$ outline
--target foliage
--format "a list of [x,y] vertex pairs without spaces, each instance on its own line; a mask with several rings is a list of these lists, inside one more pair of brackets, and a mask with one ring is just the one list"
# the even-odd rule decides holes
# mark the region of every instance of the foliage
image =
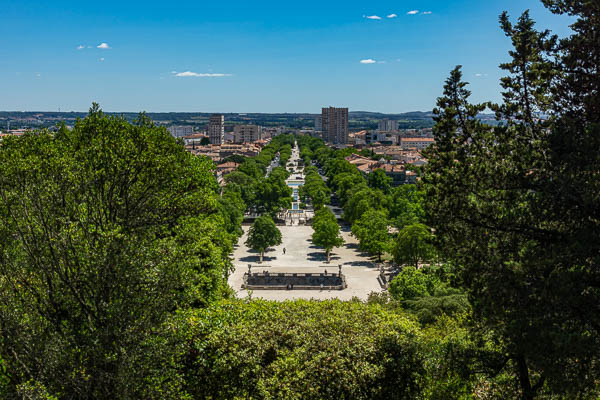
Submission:
[[385,212],[372,209],[368,209],[352,226],[352,234],[359,239],[359,248],[362,250],[378,256],[379,262],[381,260],[382,253],[388,249],[389,245],[388,220]]
[[204,305],[220,297],[226,288],[225,278],[231,266],[228,255],[232,249],[231,238],[219,213],[217,187],[210,160],[192,156],[162,128],[155,127],[143,114],[133,125],[118,117],[107,118],[95,104],[86,118],[77,122],[71,131],[63,127],[53,134],[43,131],[3,140],[0,150],[0,287],[0,357],[5,363],[13,392],[18,387],[32,393],[46,391],[62,398],[132,398],[139,397],[147,365],[138,363],[141,343],[175,310]]
[[345,205],[349,198],[351,193],[355,188],[360,187],[365,187],[365,181],[361,174],[356,169],[356,173],[341,173],[337,175],[330,181],[331,185],[335,190],[338,197],[342,205]]
[[[505,14],[501,18],[502,28],[514,43],[510,61],[501,66],[509,73],[502,81],[504,104],[491,106],[506,123],[496,128],[482,125],[475,116],[487,106],[468,103],[469,93],[458,69],[452,72],[436,110],[435,145],[427,154],[429,161],[424,177],[427,194],[427,210],[445,256],[462,266],[458,276],[471,297],[478,326],[497,335],[523,399],[531,399],[537,396],[598,397],[600,334],[597,306],[600,302],[600,293],[597,289],[600,228],[594,210],[598,209],[598,151],[600,144],[598,84],[599,80],[597,29],[600,11],[595,2],[545,0],[554,12],[568,12],[575,17],[574,34],[555,45],[556,39],[545,32],[537,32],[527,12],[513,25]],[[546,112],[552,112],[551,118],[539,118]]]
[[267,215],[264,215],[257,218],[249,230],[247,239],[245,244],[252,249],[260,253],[260,261],[262,262],[264,252],[271,246],[273,246],[281,244],[281,233],[273,221],[271,217]]
[[389,215],[390,219],[397,228],[401,229],[406,226],[418,223],[423,223],[425,220],[425,212],[423,206],[425,193],[414,184],[405,184],[397,187],[393,189],[389,197]]
[[429,273],[414,267],[404,267],[400,273],[391,281],[389,291],[391,296],[395,299],[400,301],[407,300],[413,300],[420,297],[431,296],[433,295],[436,289],[440,285],[440,281],[437,275],[433,273]]
[[348,222],[352,224],[364,215],[368,211],[372,209],[379,211],[383,211],[387,212],[388,197],[381,191],[372,189],[363,184],[364,185],[358,185],[346,192],[348,199],[344,204],[344,211],[343,218]]
[[237,240],[243,233],[241,226],[244,216],[246,206],[240,193],[232,190],[226,190],[219,199],[219,211],[222,215],[226,231],[234,236],[233,240]]
[[422,340],[417,327],[405,317],[386,312],[381,307],[365,305],[359,302],[326,301],[322,302],[300,300],[281,303],[254,301],[247,303],[238,300],[219,304],[205,311],[198,311],[182,316],[177,330],[186,334],[180,341],[186,344],[185,353],[186,389],[193,398],[233,399],[250,398],[320,399],[402,399],[415,398],[421,390],[424,360],[421,351]]
[[408,264],[418,268],[420,262],[427,262],[433,259],[435,255],[435,249],[433,245],[433,237],[430,228],[422,224],[413,224],[405,227],[399,232],[395,240],[392,251],[395,262],[399,264]]
[[312,222],[312,226],[314,230],[312,237],[313,244],[325,248],[328,262],[330,261],[330,253],[333,248],[342,246],[344,242],[340,234],[340,229],[335,216],[329,208],[323,207],[316,212]]
[[391,189],[392,178],[388,177],[382,169],[376,169],[367,175],[368,186],[374,189],[380,190],[384,193],[388,194]]
[[237,170],[239,173],[243,173],[249,177],[253,179],[257,180],[261,178],[265,175],[266,171],[266,165],[260,163],[257,159],[247,158],[244,163],[239,166]]
[[321,209],[324,205],[329,203],[331,195],[331,190],[326,185],[315,167],[305,167],[305,182],[301,189],[301,195],[305,198],[310,198],[315,210]]
[[324,163],[325,167],[325,174],[329,180],[330,180],[337,175],[345,172],[348,173],[360,173],[355,166],[351,164],[343,158],[333,158],[328,160]]
[[261,180],[257,183],[254,202],[254,207],[257,212],[262,213],[266,213],[273,217],[282,210],[291,208],[292,200],[292,189],[287,186],[285,179],[287,176],[287,171],[281,168],[282,172],[273,174],[267,178]]
[[235,163],[240,164],[244,163],[247,158],[247,157],[238,154],[234,154],[232,155],[227,157],[222,160],[222,163],[230,162],[234,162]]

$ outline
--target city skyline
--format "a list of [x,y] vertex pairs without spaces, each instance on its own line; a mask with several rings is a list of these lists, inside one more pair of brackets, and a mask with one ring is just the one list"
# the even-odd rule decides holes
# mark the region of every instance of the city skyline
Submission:
[[168,8],[157,2],[104,2],[102,8],[68,1],[48,3],[24,2],[15,3],[1,0],[4,17],[0,30],[0,85],[5,95],[0,97],[0,111],[85,111],[95,101],[106,111],[274,113],[292,112],[317,114],[324,103],[354,110],[393,113],[432,110],[449,70],[462,63],[475,101],[500,101],[498,78],[503,75],[497,65],[507,59],[510,42],[499,29],[497,19],[501,11],[508,10],[514,20],[528,7],[540,27],[549,27],[559,35],[567,35],[569,18],[553,16],[536,0],[520,1],[493,1],[476,4],[463,0],[448,4],[438,0],[397,3],[383,0],[366,4],[353,1],[325,5],[309,1],[300,8],[273,2],[212,4],[184,4]]

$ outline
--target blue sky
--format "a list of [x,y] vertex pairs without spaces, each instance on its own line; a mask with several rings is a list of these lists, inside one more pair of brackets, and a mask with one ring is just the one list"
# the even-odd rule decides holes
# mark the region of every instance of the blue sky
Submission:
[[560,35],[568,34],[569,18],[551,15],[537,0],[316,1],[160,1],[52,1],[0,0],[0,110],[86,111],[94,100],[108,111],[283,112],[319,112],[322,106],[346,106],[351,110],[376,111],[392,113],[432,109],[450,69],[461,63],[476,101],[500,101],[498,79],[502,74],[497,66],[506,59],[510,43],[498,27],[498,15],[505,9],[515,18],[527,8],[540,27],[548,28]]

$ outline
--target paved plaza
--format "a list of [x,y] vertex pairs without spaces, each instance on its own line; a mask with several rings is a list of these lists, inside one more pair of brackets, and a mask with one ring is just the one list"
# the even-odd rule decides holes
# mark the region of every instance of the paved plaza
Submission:
[[[313,245],[310,240],[313,230],[311,226],[296,225],[292,226],[279,226],[282,236],[282,244],[269,250],[265,254],[263,264],[258,264],[259,254],[254,252],[245,245],[248,226],[244,226],[244,234],[239,241],[234,252],[234,262],[235,270],[229,278],[229,284],[236,292],[238,297],[244,297],[248,296],[248,291],[241,289],[244,273],[248,272],[248,264],[253,264],[252,271],[255,272],[267,270],[272,273],[283,272],[314,273],[329,272],[338,273],[338,265],[342,264],[342,272],[345,276],[348,288],[343,290],[328,291],[310,290],[252,290],[252,297],[280,301],[301,298],[328,299],[335,298],[346,300],[356,297],[365,300],[371,292],[381,292],[382,290],[377,280],[378,270],[367,254],[360,252],[357,245],[357,240],[351,236],[349,230],[343,228],[342,233],[345,243],[343,247],[337,248],[333,251],[330,264],[326,264],[326,256],[324,250]],[[286,253],[282,254],[285,247]]]

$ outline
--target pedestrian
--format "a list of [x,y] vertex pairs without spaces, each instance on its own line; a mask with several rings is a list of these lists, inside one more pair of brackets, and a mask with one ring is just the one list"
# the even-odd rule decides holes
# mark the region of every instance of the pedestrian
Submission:
[[283,251],[284,256],[286,253],[286,249],[284,246]]

